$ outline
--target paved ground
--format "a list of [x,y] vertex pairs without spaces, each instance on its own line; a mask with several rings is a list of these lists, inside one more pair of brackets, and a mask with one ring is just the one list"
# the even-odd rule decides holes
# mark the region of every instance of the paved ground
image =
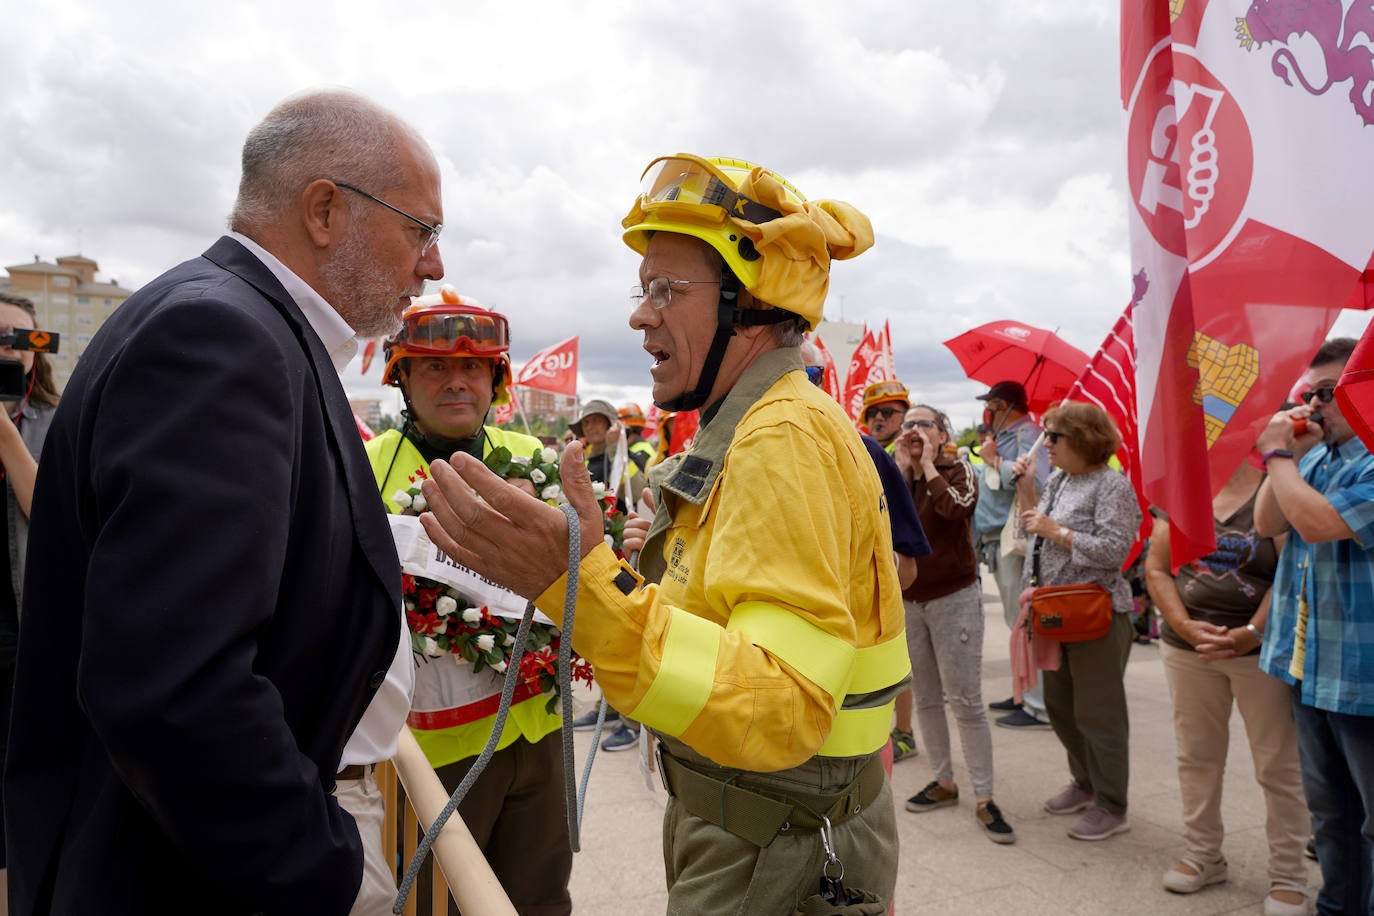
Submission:
[[[902,854],[896,894],[897,914],[1143,914],[1259,913],[1267,886],[1262,804],[1239,717],[1234,715],[1223,809],[1231,880],[1187,897],[1164,892],[1159,879],[1183,849],[1170,701],[1157,646],[1135,645],[1126,677],[1131,725],[1130,832],[1101,843],[1070,840],[1065,833],[1072,819],[1045,814],[1041,804],[1069,780],[1064,755],[1052,731],[993,728],[996,799],[1018,835],[1015,845],[997,846],[988,841],[973,822],[972,801],[921,815],[898,810]],[[654,775],[648,788],[635,752],[602,753],[596,757],[585,806],[581,852],[575,857],[571,887],[576,912],[588,914],[662,914],[666,908],[660,825],[665,796]],[[1007,632],[996,596],[985,595],[986,622],[984,700],[1002,699],[1011,693]],[[892,781],[898,803],[918,791],[932,778],[927,760],[922,756],[897,763]],[[971,788],[957,748],[954,772],[963,792]],[[590,743],[585,733],[578,740],[580,770]],[[1313,887],[1320,881],[1315,862],[1308,865]],[[595,695],[586,693],[584,708],[590,707]]]

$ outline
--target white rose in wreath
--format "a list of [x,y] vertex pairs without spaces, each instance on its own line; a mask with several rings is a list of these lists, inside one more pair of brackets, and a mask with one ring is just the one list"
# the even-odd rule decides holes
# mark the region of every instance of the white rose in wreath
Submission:
[[475,640],[475,644],[481,651],[486,652],[494,648],[495,640],[493,634],[487,633],[478,636]]
[[422,641],[423,653],[428,656],[434,657],[438,657],[444,654],[442,649],[438,645],[437,641],[431,637],[423,637]]
[[509,667],[507,661],[502,660],[491,666],[497,673],[505,673]]
[[464,610],[462,614],[462,618],[466,623],[473,624],[480,623],[482,617],[480,609],[475,607],[469,607]]
[[411,507],[412,501],[411,497],[405,490],[398,490],[391,497],[392,501],[402,508],[407,508]]
[[540,469],[536,468],[530,472],[530,480],[536,485],[542,484],[547,480],[547,476]]
[[541,498],[547,500],[560,498],[562,492],[560,486],[556,484],[552,484],[541,491]]
[[546,447],[541,451],[540,459],[542,464],[553,464],[557,462],[559,457],[558,453],[553,447]]
[[457,604],[456,600],[449,596],[445,595],[438,598],[435,603],[435,610],[439,615],[444,616],[453,614],[457,609]]

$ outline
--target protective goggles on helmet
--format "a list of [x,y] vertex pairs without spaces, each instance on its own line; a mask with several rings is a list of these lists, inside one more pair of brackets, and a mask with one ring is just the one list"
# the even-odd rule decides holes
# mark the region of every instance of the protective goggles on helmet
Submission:
[[442,312],[434,311],[405,316],[401,329],[394,338],[394,345],[412,354],[443,356],[462,354],[477,356],[495,356],[505,353],[509,347],[508,323],[503,315],[487,312],[476,314],[465,311]]
[[779,218],[781,213],[741,195],[736,189],[754,166],[739,160],[719,160],[713,162],[688,154],[656,158],[643,173],[637,206],[644,213],[661,215],[672,214],[673,218],[711,225],[720,225],[728,215],[755,224],[763,223]]

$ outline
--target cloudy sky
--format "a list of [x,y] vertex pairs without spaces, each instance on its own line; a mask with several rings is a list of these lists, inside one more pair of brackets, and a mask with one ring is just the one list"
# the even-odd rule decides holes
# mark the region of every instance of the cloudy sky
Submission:
[[[871,216],[878,238],[872,251],[834,268],[827,318],[891,325],[898,373],[920,398],[949,408],[957,425],[973,422],[981,385],[967,381],[941,341],[988,320],[1011,318],[1051,328],[1090,353],[1120,312],[1129,294],[1116,3],[887,0],[662,3],[648,0],[400,5],[371,2],[201,4],[81,1],[11,3],[4,9],[6,65],[0,78],[0,264],[81,252],[99,260],[103,276],[134,288],[204,248],[221,232],[237,186],[239,149],[246,132],[281,98],[306,88],[341,84],[373,97],[419,127],[439,157],[443,174],[446,281],[511,316],[516,362],[551,342],[581,334],[582,396],[648,400],[648,359],[626,322],[637,259],[619,240],[619,224],[652,157],[678,151],[749,158],[783,173],[809,197],[847,199]],[[374,392],[378,365],[366,379],[354,365],[344,375],[350,391]],[[1340,328],[1358,335],[1366,319],[1349,315]]]

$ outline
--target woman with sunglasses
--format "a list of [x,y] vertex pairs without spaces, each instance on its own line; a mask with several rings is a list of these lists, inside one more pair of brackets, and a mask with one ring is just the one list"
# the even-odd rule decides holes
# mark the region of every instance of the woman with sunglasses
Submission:
[[[950,440],[948,417],[929,405],[917,405],[908,410],[896,440],[895,457],[910,488],[920,521],[935,552],[917,560],[917,579],[903,591],[908,649],[911,659],[916,711],[935,779],[906,802],[906,809],[918,813],[958,804],[959,791],[953,779],[952,752],[945,703],[953,710],[976,799],[975,818],[987,837],[998,844],[1014,843],[1015,835],[992,798],[993,778],[991,734],[981,692],[984,613],[970,524],[977,501],[977,479],[967,461],[948,454],[945,447]],[[899,698],[896,709],[897,728],[910,730],[912,701],[910,692]]]
[[[1044,673],[1045,701],[1051,724],[1067,753],[1072,782],[1044,805],[1050,814],[1084,813],[1068,830],[1070,838],[1100,841],[1128,830],[1127,807],[1129,732],[1124,673],[1132,642],[1132,593],[1121,572],[1142,518],[1130,482],[1106,465],[1121,441],[1110,415],[1095,405],[1065,401],[1045,413],[1043,420],[1048,460],[1057,469],[1048,480],[1037,506],[1033,484],[1034,454],[1019,457],[1012,468],[1028,542],[1023,587],[1097,583],[1112,594],[1113,623],[1110,630],[1098,639],[1060,644],[1060,667]],[[1023,607],[1030,594],[1023,591]]]

